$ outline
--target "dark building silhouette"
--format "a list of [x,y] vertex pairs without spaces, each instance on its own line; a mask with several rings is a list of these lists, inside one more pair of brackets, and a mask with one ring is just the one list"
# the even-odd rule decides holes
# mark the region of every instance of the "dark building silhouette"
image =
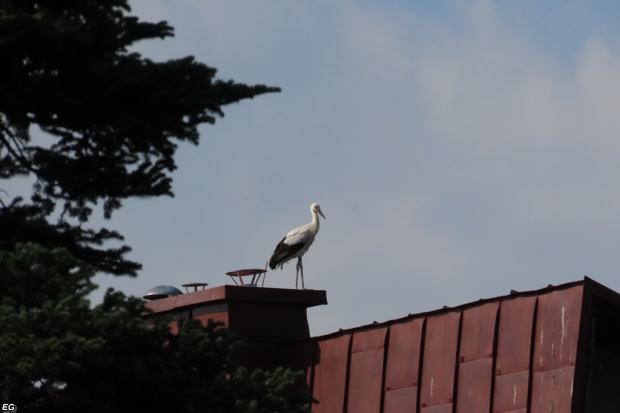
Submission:
[[349,412],[354,413],[401,413],[556,412],[616,413],[620,411],[620,295],[587,277],[581,281],[488,299],[336,332],[318,337],[310,337],[306,313],[309,307],[327,304],[325,291],[276,289],[241,286],[223,286],[151,301],[146,305],[154,312],[146,317],[147,321],[165,314],[172,314],[175,321],[193,318],[206,322],[209,318],[225,322],[227,327],[241,335],[248,344],[239,359],[248,366],[269,368],[281,365],[305,371],[306,387],[320,403],[312,407],[315,413]]

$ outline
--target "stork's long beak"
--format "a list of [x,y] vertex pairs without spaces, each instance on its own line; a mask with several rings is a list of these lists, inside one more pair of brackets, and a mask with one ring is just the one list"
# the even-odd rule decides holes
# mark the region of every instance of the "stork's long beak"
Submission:
[[326,218],[325,216],[320,209],[317,211],[325,220]]

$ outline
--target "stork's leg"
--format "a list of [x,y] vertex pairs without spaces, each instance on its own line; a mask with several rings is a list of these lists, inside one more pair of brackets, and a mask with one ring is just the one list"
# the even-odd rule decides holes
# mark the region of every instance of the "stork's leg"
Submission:
[[[302,268],[301,263],[301,257],[299,257],[298,260],[296,267],[296,289],[298,289],[298,280],[299,276],[300,268]],[[302,271],[302,287],[303,285],[303,269]]]
[[301,272],[302,285],[302,289],[306,290],[305,289],[303,273],[302,257],[299,257],[299,265]]

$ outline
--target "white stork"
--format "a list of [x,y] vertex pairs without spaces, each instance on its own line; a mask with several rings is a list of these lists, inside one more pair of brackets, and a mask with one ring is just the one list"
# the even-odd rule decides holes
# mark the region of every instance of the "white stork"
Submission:
[[282,269],[283,265],[290,260],[297,257],[298,261],[296,267],[297,271],[296,278],[296,288],[298,288],[298,283],[299,273],[301,270],[302,288],[305,289],[303,274],[302,256],[306,253],[313,242],[319,230],[319,222],[318,213],[324,218],[325,217],[317,203],[313,203],[310,208],[312,215],[312,221],[307,224],[290,231],[278,244],[275,249],[273,254],[270,259],[269,264],[270,268],[274,271],[278,267]]

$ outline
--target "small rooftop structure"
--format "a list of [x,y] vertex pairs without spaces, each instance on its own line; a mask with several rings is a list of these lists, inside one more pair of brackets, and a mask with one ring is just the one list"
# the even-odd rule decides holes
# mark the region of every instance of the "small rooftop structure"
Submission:
[[146,292],[143,298],[147,300],[155,300],[165,298],[182,294],[182,291],[181,291],[175,287],[167,285],[161,285],[152,288]]
[[209,319],[220,322],[242,337],[246,343],[243,354],[239,355],[238,359],[250,367],[275,367],[280,363],[281,351],[287,352],[289,344],[310,338],[309,326],[307,319],[307,308],[328,303],[325,291],[315,290],[298,290],[271,288],[254,288],[246,286],[225,285],[148,302],[145,306],[152,312],[144,316],[147,324],[164,314],[171,314],[173,321],[169,324],[173,332],[178,331],[178,321],[197,319],[206,325]]
[[170,312],[177,318],[219,319],[250,341],[249,351],[240,358],[253,367],[268,368],[279,365],[305,371],[305,386],[320,403],[312,407],[315,413],[349,412],[353,413],[389,413],[410,411],[419,413],[536,412],[573,413],[579,412],[616,413],[620,404],[620,313],[620,295],[587,277],[580,281],[497,297],[336,332],[318,337],[309,337],[306,318],[306,308],[327,303],[324,291],[275,289],[226,286],[149,302],[146,306],[155,311],[146,318]]
[[[264,282],[266,275],[266,270],[262,269],[242,269],[244,270],[239,270],[227,272],[226,275],[230,276],[236,285],[257,286],[262,276],[262,286],[264,286]],[[248,284],[244,283],[243,277],[252,276]],[[238,277],[239,282],[236,281]]]
[[190,292],[189,288],[193,288],[193,291],[204,290],[208,284],[209,283],[199,282],[193,282],[191,283],[182,284],[182,285],[186,290],[186,292]]

